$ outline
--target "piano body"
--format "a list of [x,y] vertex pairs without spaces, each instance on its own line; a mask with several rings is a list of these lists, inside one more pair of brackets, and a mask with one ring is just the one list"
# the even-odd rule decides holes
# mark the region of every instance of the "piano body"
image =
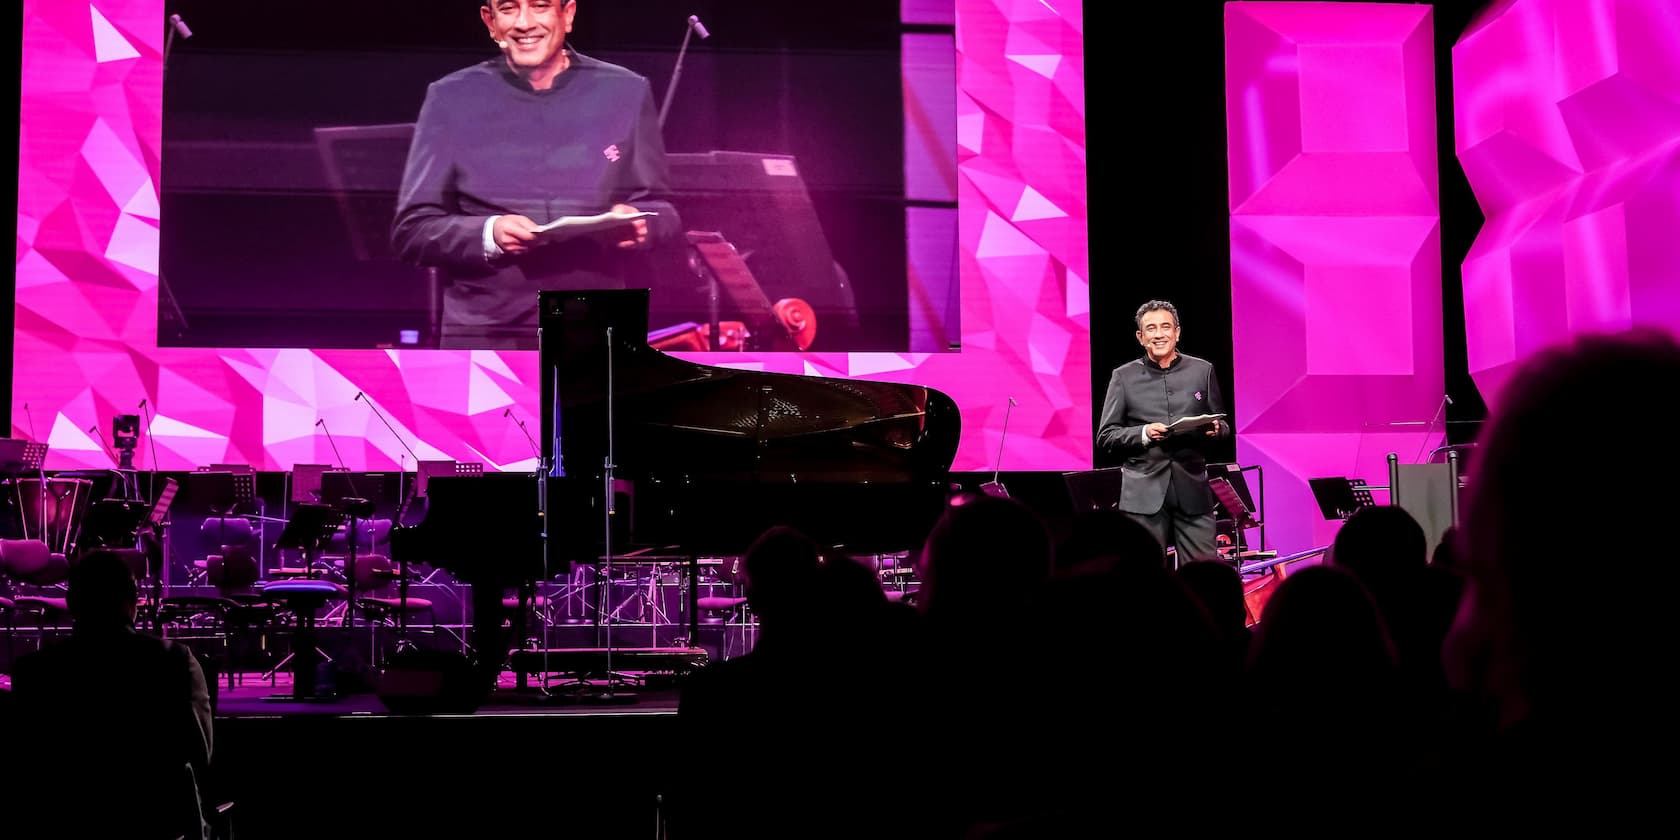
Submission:
[[[555,469],[548,479],[548,574],[563,573],[572,562],[596,562],[603,552],[609,517],[604,511],[608,451],[612,453],[615,496],[611,552],[616,556],[647,546],[695,555],[739,555],[770,525],[798,526],[823,544],[861,554],[917,549],[945,507],[960,428],[958,408],[946,394],[923,386],[736,370],[687,362],[647,346],[649,290],[635,289],[541,293],[542,440]],[[540,577],[542,546],[536,477],[535,476],[432,477],[424,519],[392,536],[395,559],[446,568],[466,580],[495,580],[511,585]],[[613,435],[608,435],[609,392]]]

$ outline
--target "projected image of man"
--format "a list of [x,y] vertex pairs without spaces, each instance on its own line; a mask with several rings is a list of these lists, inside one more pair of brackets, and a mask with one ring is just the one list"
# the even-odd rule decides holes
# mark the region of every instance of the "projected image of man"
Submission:
[[[535,348],[538,290],[654,287],[655,267],[647,252],[653,245],[678,238],[682,225],[668,198],[666,156],[651,88],[647,79],[623,67],[584,56],[566,43],[578,14],[577,0],[484,0],[480,15],[500,55],[436,80],[428,89],[407,161],[392,232],[393,246],[405,261],[442,269],[448,281],[442,304],[442,346],[489,349]],[[590,216],[610,211],[657,213],[579,237],[549,240],[535,229],[562,216]]]

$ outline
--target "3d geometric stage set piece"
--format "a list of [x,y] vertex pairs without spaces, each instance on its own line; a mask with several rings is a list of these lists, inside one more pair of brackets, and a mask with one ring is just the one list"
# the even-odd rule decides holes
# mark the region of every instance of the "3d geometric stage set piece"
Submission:
[[1364,477],[1373,484],[1387,484],[1385,455],[1392,450],[1408,463],[1438,445],[1445,427],[1435,419],[1444,395],[1437,143],[1431,8],[1417,5],[1294,3],[1232,3],[1225,6],[1226,70],[1234,357],[1233,383],[1239,462],[1264,468],[1269,543],[1289,551],[1327,544],[1336,524],[1322,518],[1306,480],[1318,476]]
[[1539,349],[1580,333],[1646,326],[1680,334],[1680,124],[1680,5],[1668,0],[1525,0],[1495,5],[1468,28],[1453,49],[1456,150],[1487,220],[1463,266],[1469,368],[1491,407],[1517,363]]

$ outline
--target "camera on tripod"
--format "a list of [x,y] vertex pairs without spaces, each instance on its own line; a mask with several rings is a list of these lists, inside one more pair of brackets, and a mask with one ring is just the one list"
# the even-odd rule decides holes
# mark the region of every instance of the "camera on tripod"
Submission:
[[134,454],[139,445],[140,419],[138,415],[115,415],[112,421],[113,447],[119,454],[119,469],[134,469]]

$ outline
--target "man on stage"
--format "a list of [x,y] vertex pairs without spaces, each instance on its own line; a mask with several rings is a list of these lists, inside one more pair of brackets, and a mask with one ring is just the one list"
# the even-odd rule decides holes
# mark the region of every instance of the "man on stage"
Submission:
[[[449,282],[443,301],[442,346],[478,349],[535,349],[538,290],[654,287],[654,264],[646,250],[654,243],[677,240],[682,225],[667,198],[667,163],[651,88],[647,79],[622,67],[586,57],[565,44],[577,12],[577,0],[484,0],[480,15],[502,54],[437,80],[428,88],[407,162],[392,231],[393,247],[405,261],[443,269]],[[606,213],[652,212],[658,215],[620,222],[594,233],[564,238],[545,236],[536,229],[562,216],[591,216]]]
[[[1146,355],[1114,369],[1107,390],[1097,442],[1098,450],[1124,456],[1120,508],[1151,530],[1164,547],[1175,546],[1177,564],[1217,558],[1214,497],[1208,483],[1205,452],[1209,444],[1232,436],[1221,389],[1211,362],[1179,352],[1180,324],[1175,306],[1165,300],[1150,300],[1136,312],[1137,338]],[[1207,415],[1222,415],[1204,422],[1193,419]]]

